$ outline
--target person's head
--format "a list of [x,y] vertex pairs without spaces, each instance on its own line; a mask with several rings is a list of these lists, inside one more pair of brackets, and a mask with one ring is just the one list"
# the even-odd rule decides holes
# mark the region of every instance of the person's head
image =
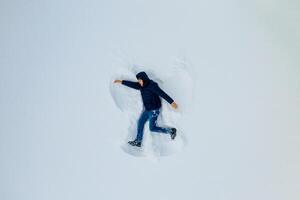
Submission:
[[142,79],[138,79],[138,83],[143,87],[144,84]]
[[140,85],[143,87],[147,86],[150,80],[146,73],[144,72],[139,72],[136,76],[137,79]]

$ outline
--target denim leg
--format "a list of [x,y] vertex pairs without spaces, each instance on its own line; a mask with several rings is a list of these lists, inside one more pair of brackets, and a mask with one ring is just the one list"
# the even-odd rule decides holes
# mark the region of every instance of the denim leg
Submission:
[[138,121],[137,134],[136,140],[138,141],[142,141],[143,140],[143,136],[144,126],[146,122],[149,118],[149,114],[148,111],[144,110],[146,111],[143,111]]
[[150,120],[149,125],[150,131],[154,132],[158,132],[168,134],[170,133],[170,129],[169,128],[159,127],[158,127],[156,123],[157,123],[157,119],[160,112],[159,110],[153,110],[152,112],[151,110],[150,116]]

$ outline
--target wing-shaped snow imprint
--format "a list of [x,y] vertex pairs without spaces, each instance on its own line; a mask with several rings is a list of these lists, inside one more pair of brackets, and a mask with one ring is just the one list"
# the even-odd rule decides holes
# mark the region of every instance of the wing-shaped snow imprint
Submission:
[[178,133],[175,140],[171,140],[169,135],[151,132],[149,130],[149,121],[145,124],[143,144],[141,148],[131,146],[127,144],[128,141],[135,139],[136,133],[136,127],[138,119],[143,107],[141,98],[140,91],[129,88],[123,85],[113,83],[114,79],[136,80],[135,75],[138,71],[136,67],[132,68],[121,68],[112,78],[110,89],[111,95],[116,105],[124,114],[124,116],[128,122],[128,130],[121,139],[121,149],[125,152],[133,156],[152,157],[168,156],[180,151],[184,148],[186,141],[185,132],[181,126],[182,116],[186,113],[191,105],[192,97],[192,79],[186,68],[185,64],[184,66],[178,66],[172,67],[168,70],[168,74],[163,74],[157,73],[152,69],[148,70],[144,68],[142,70],[148,74],[150,78],[159,83],[160,87],[164,90],[178,103],[179,107],[177,110],[172,109],[166,101],[162,100],[162,106],[161,113],[158,119],[157,123],[162,126],[177,127]]

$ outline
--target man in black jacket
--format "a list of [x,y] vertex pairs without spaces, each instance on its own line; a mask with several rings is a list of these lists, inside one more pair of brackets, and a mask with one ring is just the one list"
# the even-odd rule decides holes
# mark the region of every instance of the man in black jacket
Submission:
[[160,112],[161,105],[161,101],[160,97],[164,98],[174,109],[177,109],[177,105],[174,100],[170,97],[159,87],[157,83],[150,79],[145,72],[141,72],[136,75],[138,82],[134,82],[125,80],[115,80],[114,83],[120,83],[131,88],[135,89],[140,90],[142,97],[144,108],[144,110],[141,115],[138,121],[137,136],[134,141],[129,141],[128,143],[133,146],[141,147],[143,136],[143,132],[144,126],[147,120],[149,120],[149,125],[150,131],[155,132],[159,132],[171,135],[171,139],[175,139],[176,135],[176,128],[172,128],[158,127],[156,124],[158,116]]

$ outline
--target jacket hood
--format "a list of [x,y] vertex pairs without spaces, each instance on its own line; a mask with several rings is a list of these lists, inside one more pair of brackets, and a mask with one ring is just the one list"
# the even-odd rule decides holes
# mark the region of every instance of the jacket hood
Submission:
[[147,74],[143,71],[141,72],[139,72],[136,76],[137,79],[139,79],[143,80],[144,84],[144,87],[148,85],[150,81],[150,80]]

